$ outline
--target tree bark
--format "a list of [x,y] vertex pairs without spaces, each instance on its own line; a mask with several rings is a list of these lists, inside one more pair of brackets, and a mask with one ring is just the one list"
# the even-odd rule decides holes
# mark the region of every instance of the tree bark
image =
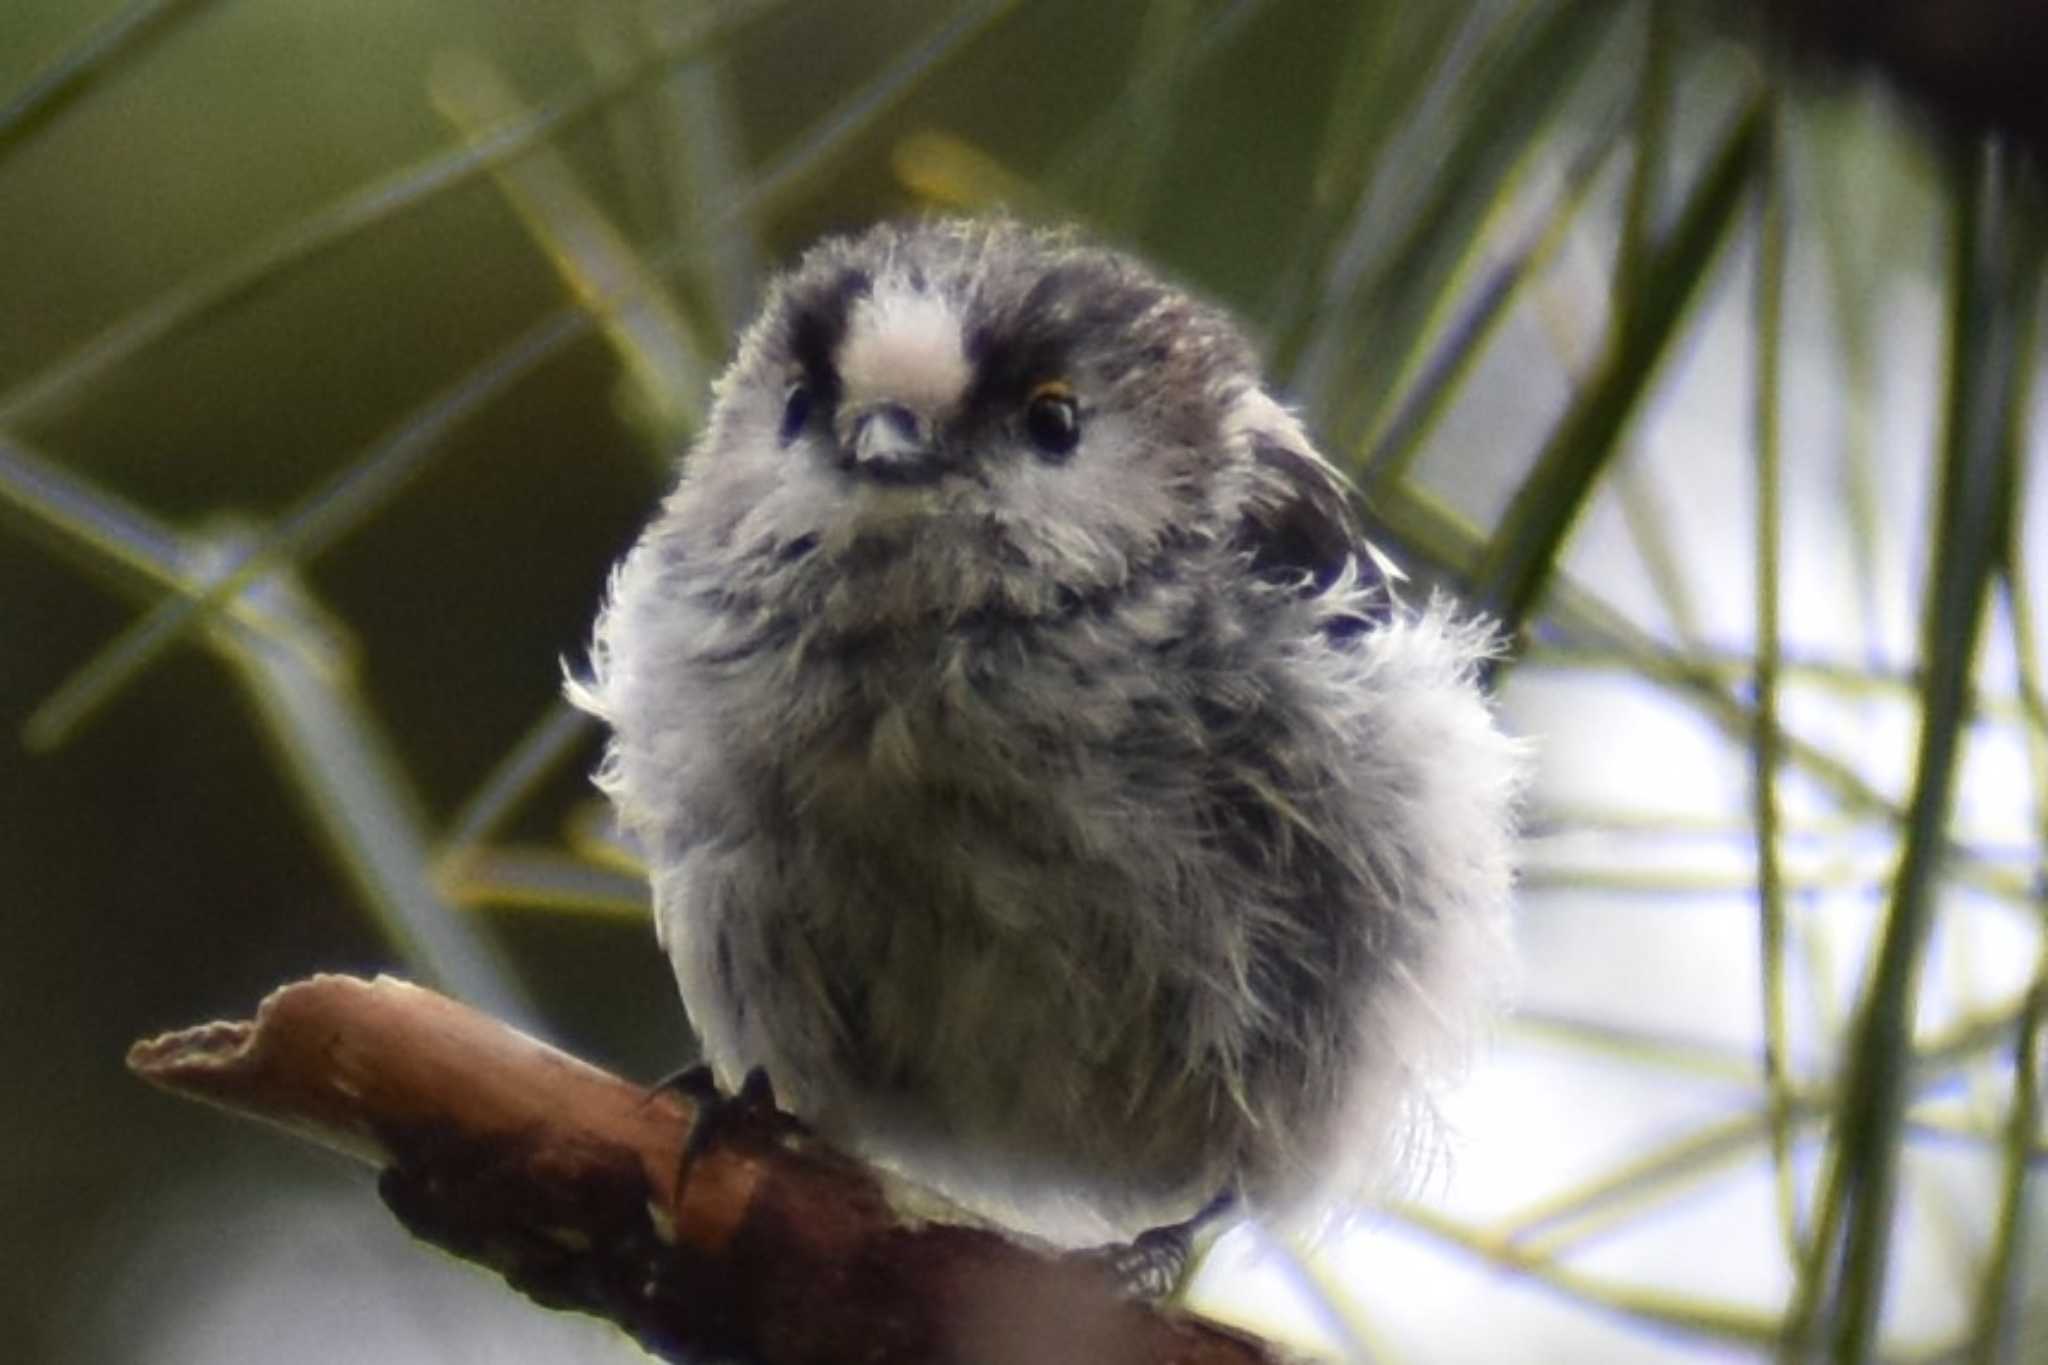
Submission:
[[1091,1262],[1032,1249],[949,1208],[939,1197],[835,1151],[784,1116],[716,1123],[684,1176],[680,1156],[698,1113],[687,1099],[634,1086],[431,991],[395,980],[320,976],[275,991],[251,1021],[210,1023],[135,1044],[128,1066],[152,1084],[276,1124],[381,1167],[380,1194],[414,1235],[495,1270],[539,1304],[605,1316],[663,1359],[736,1358],[768,1365],[834,1362],[1175,1362],[1191,1365],[1246,1365],[1279,1359],[1262,1343],[1178,1312],[1123,1300],[1105,1269]]

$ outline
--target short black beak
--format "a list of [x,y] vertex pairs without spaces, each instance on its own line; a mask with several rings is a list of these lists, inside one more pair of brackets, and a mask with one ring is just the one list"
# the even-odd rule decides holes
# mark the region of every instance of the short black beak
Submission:
[[901,404],[886,401],[854,413],[847,448],[854,468],[885,478],[918,470],[934,462],[935,447],[930,423],[917,412]]

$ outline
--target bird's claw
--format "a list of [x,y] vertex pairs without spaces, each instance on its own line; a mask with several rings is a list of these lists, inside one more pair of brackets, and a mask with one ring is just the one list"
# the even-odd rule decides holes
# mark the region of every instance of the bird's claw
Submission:
[[681,1189],[698,1159],[714,1145],[744,1133],[775,1141],[806,1130],[799,1120],[779,1109],[772,1083],[765,1069],[756,1065],[746,1073],[738,1090],[728,1095],[719,1088],[710,1067],[700,1062],[664,1077],[648,1089],[648,1098],[664,1090],[673,1091],[691,1102],[696,1112],[681,1153],[676,1176],[677,1189]]
[[1187,1275],[1197,1236],[1210,1224],[1235,1206],[1235,1194],[1225,1191],[1184,1221],[1146,1230],[1128,1242],[1113,1243],[1073,1253],[1076,1257],[1106,1270],[1126,1298],[1147,1302],[1168,1299],[1179,1289]]

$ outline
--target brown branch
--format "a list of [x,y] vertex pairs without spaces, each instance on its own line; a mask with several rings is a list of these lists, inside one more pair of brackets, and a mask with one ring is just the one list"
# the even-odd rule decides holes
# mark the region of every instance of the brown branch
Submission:
[[1279,1359],[1261,1343],[1177,1312],[1122,1300],[1099,1265],[1029,1249],[994,1230],[969,1224],[934,1195],[868,1167],[784,1123],[720,1123],[678,1189],[680,1150],[696,1114],[687,1101],[666,1093],[654,1096],[436,993],[395,980],[320,976],[273,992],[253,1021],[208,1024],[136,1044],[128,1066],[154,1085],[266,1120],[382,1167],[381,1196],[414,1235],[494,1269],[540,1304],[605,1316],[664,1359],[703,1354],[762,1362],[1178,1362],[1187,1365],[1250,1365]]

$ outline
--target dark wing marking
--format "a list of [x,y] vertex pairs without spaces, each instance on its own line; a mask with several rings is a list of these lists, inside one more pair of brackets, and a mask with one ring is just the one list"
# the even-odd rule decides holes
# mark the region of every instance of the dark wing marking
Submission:
[[[1386,587],[1379,562],[1367,548],[1353,506],[1353,489],[1341,475],[1315,456],[1255,431],[1249,441],[1254,463],[1255,484],[1238,537],[1251,553],[1251,571],[1276,585],[1296,587],[1305,595],[1324,592],[1355,562],[1360,584]],[[1381,595],[1371,619],[1353,615],[1332,618],[1324,627],[1333,640],[1346,641],[1384,618],[1389,597]]]
[[1326,589],[1361,550],[1360,535],[1349,502],[1349,490],[1339,476],[1315,458],[1257,433],[1250,438],[1256,482],[1239,535],[1252,554],[1252,569],[1261,576],[1288,583],[1307,581],[1317,590]]

